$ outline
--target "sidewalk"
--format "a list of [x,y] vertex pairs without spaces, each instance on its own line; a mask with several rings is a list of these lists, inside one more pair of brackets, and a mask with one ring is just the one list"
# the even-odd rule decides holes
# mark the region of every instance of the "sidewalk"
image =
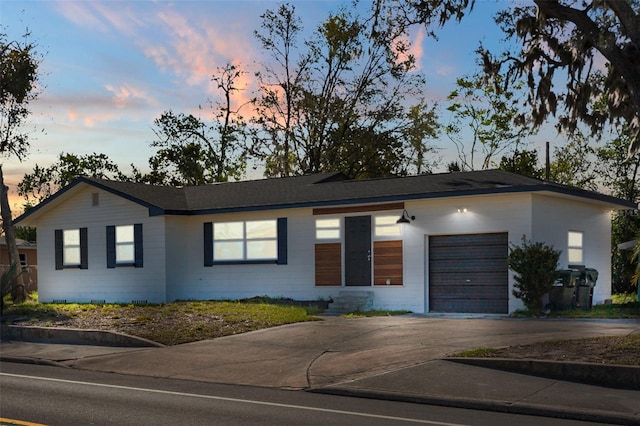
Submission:
[[349,396],[390,400],[521,414],[625,425],[640,425],[640,392],[636,390],[624,390],[544,378],[440,360],[435,360],[413,367],[372,377],[311,390],[315,392]]
[[[404,348],[398,341],[387,347],[382,344],[413,325],[412,321],[332,321],[290,325],[206,341],[168,347],[132,347],[78,344],[40,343],[3,340],[0,344],[0,361],[5,362],[25,362],[56,365],[83,369],[218,383],[273,387],[342,395],[553,417],[614,424],[640,425],[640,391],[593,385],[499,370],[445,360],[435,352],[417,352],[417,348],[425,343],[415,343],[415,333],[401,336],[408,346]],[[606,377],[612,371],[593,365],[597,375]],[[470,322],[458,322],[448,327],[470,327]]]

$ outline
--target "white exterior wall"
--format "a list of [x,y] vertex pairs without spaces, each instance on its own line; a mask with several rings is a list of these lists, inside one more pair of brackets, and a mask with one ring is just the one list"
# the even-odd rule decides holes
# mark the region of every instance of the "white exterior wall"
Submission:
[[[406,232],[404,248],[405,276],[405,295],[400,302],[414,305],[413,312],[429,312],[428,302],[429,298],[428,267],[429,263],[428,242],[429,236],[446,235],[508,232],[509,242],[517,242],[523,234],[529,235],[531,231],[531,197],[527,194],[508,194],[504,195],[458,197],[405,202],[406,210],[417,218],[405,227],[415,232]],[[512,297],[513,279],[510,272],[509,279],[509,311],[511,312],[522,307],[521,301]],[[468,210],[462,213],[458,212],[458,208]]]
[[583,232],[583,263],[585,267],[598,269],[599,275],[594,292],[593,304],[602,303],[607,299],[611,299],[611,216],[606,207],[597,204],[587,203],[581,201],[540,195],[533,195],[533,215],[534,219],[532,239],[544,243],[562,251],[559,262],[559,269],[566,269],[569,265],[567,256],[568,236],[568,231],[578,231]]
[[[314,269],[315,219],[310,208],[240,213],[167,218],[167,259],[179,258],[183,260],[173,268],[168,268],[168,300],[207,299],[239,299],[264,295],[275,297],[288,297],[298,300],[315,300],[321,297],[327,299],[337,294],[340,288],[315,287],[315,274]],[[237,264],[204,266],[204,246],[203,223],[209,222],[245,221],[276,218],[287,217],[288,260],[286,265],[268,264]]]
[[[150,303],[165,302],[164,231],[164,217],[149,217],[147,208],[102,190],[92,187],[87,187],[55,207],[37,222],[39,276],[38,289],[40,301],[67,300],[67,302],[89,302],[93,300],[103,300],[113,302],[129,303],[133,300],[146,300]],[[108,269],[106,263],[106,225],[130,225],[135,223],[143,223],[143,245],[144,263],[142,268],[124,267]],[[88,269],[71,268],[59,270],[55,270],[54,230],[59,229],[74,229],[88,227]],[[92,206],[92,196],[95,192],[99,194],[99,206]]]
[[[402,211],[361,212],[328,216],[313,216],[312,209],[299,209],[167,218],[167,300],[206,299],[237,299],[263,295],[289,297],[299,300],[313,300],[335,296],[342,290],[375,292],[374,307],[380,309],[406,309],[415,312],[428,312],[428,235],[439,235],[508,232],[510,241],[518,242],[523,234],[531,236],[531,196],[526,194],[448,198],[405,202],[408,213],[417,217],[411,224],[403,225],[402,236],[387,239],[403,238],[404,285],[360,287],[315,287],[315,219],[320,218],[371,215],[393,215],[399,217]],[[288,265],[259,264],[217,265],[204,268],[203,249],[203,223],[243,220],[274,219],[288,217]],[[509,308],[511,312],[523,306],[520,301],[511,297]],[[464,214],[456,212],[460,206],[468,209]],[[341,241],[344,248],[344,220]]]

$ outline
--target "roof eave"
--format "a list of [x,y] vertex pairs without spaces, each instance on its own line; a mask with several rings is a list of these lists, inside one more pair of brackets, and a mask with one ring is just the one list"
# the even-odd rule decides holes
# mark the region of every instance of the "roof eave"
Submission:
[[543,183],[535,186],[530,185],[499,188],[473,189],[424,193],[402,194],[330,200],[322,200],[274,204],[268,205],[238,206],[193,210],[165,210],[163,214],[172,215],[202,215],[273,210],[300,208],[323,207],[345,205],[381,203],[397,201],[401,201],[482,195],[549,192],[602,202],[607,204],[611,209],[616,206],[620,209],[633,209],[638,208],[634,203],[602,194],[575,188],[551,185]]

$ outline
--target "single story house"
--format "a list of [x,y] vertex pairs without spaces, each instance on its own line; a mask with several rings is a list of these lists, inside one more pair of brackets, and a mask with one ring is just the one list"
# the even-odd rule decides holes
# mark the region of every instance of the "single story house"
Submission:
[[[24,286],[27,294],[37,290],[38,271],[37,266],[37,244],[21,239],[17,238],[16,243],[18,249],[20,264],[23,271],[22,276]],[[6,236],[0,236],[0,273],[4,273],[10,269],[9,252],[5,237]]]
[[594,304],[611,297],[611,211],[636,208],[632,203],[597,193],[497,170],[486,170],[351,181],[339,172],[187,187],[165,187],[81,177],[17,219],[15,224],[37,227],[40,301],[123,302],[142,301],[156,303],[180,300],[237,299],[263,295],[308,300],[336,298],[344,289],[372,294],[374,309],[406,309],[414,312],[509,313],[524,306],[512,295],[513,277],[506,264],[510,244],[520,244],[523,237],[561,249],[560,269],[575,264],[597,269],[600,274],[594,293]]

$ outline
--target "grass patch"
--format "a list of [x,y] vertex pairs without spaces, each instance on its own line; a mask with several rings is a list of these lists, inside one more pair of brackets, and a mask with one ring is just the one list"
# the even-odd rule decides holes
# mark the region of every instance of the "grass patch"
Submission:
[[471,349],[455,353],[449,356],[454,357],[466,357],[481,358],[494,357],[498,350],[494,348],[488,347],[478,347],[480,348]]
[[624,293],[620,294],[616,294],[612,295],[612,303],[615,304],[621,304],[632,303],[638,301],[637,297],[637,293]]
[[32,302],[7,306],[5,310],[5,318],[19,319],[32,326],[62,327],[109,330],[145,338],[167,345],[173,345],[209,339],[292,323],[317,320],[306,307],[264,303],[246,303],[226,301],[193,301],[152,305],[112,304],[38,304]]
[[620,303],[615,303],[607,305],[598,305],[594,306],[589,310],[574,309],[561,311],[553,311],[548,315],[551,317],[576,318],[613,319],[635,319],[640,318],[640,302],[636,301],[622,304]]
[[[630,301],[626,298],[618,298],[618,302],[606,305],[602,304],[593,306],[590,310],[584,310],[575,308],[566,310],[555,311],[551,311],[545,316],[553,318],[581,318],[604,319],[640,319],[640,302],[635,300]],[[536,317],[537,315],[525,309],[520,309],[515,311],[510,315],[511,317],[522,318]]]

